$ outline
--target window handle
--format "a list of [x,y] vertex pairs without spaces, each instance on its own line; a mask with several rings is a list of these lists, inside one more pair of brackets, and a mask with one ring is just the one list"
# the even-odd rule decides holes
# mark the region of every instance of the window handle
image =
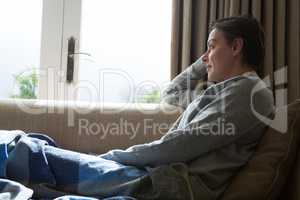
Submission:
[[74,55],[80,54],[81,55],[85,55],[91,57],[91,54],[90,53],[82,52],[76,52],[74,53],[69,55],[70,57],[74,57]]
[[75,49],[76,41],[74,37],[70,37],[70,39],[68,41],[68,48],[67,65],[67,74],[66,79],[68,83],[69,83],[73,82],[74,70],[74,55],[80,54],[81,55],[85,55],[91,57],[91,55],[90,53],[82,52],[75,52]]
[[74,37],[70,37],[70,39],[68,41],[68,49],[67,62],[67,66],[66,79],[67,83],[71,83],[73,82],[74,68],[74,56],[73,56],[75,52],[75,39]]

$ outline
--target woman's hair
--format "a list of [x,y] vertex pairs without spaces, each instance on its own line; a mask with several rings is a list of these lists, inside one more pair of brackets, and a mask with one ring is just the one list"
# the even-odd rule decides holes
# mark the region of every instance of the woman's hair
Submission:
[[228,42],[233,42],[234,39],[239,38],[243,39],[242,58],[242,62],[247,64],[253,67],[257,72],[260,71],[258,68],[263,62],[265,49],[264,42],[264,33],[259,23],[255,18],[248,16],[234,16],[236,17],[231,17],[220,19],[212,23],[210,27],[210,31],[214,29],[221,31],[224,35]]

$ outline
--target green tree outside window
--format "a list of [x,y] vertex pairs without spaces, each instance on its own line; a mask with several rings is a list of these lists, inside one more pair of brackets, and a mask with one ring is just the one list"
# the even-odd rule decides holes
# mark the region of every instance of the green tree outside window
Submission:
[[15,94],[10,97],[14,98],[33,99],[37,99],[36,90],[38,82],[37,74],[35,69],[34,69],[29,73],[21,73],[17,75],[14,75],[15,83],[19,91],[19,94]]

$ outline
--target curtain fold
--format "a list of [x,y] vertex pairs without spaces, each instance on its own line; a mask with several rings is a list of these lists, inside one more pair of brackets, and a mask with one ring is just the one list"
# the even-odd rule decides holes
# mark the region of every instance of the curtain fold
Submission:
[[241,14],[244,15],[249,13],[250,1],[246,0],[242,0],[241,3]]
[[288,101],[290,102],[294,100],[295,99],[300,98],[300,42],[300,38],[299,40],[300,34],[300,30],[299,26],[300,22],[299,17],[300,4],[298,0],[287,0],[287,27],[286,29],[287,33],[286,50],[287,48],[286,55],[286,65],[288,68]]
[[209,9],[210,7],[209,15],[210,13],[209,18],[209,24],[216,20],[217,18],[217,0],[210,0],[210,2]]
[[224,0],[224,17],[229,17],[230,12],[230,8],[231,0]]
[[182,51],[181,40],[182,42],[182,22],[183,18],[182,14],[182,5],[183,1],[179,0],[173,0],[172,5],[172,26],[171,45],[171,78],[173,78],[182,71],[181,67]]
[[265,33],[265,59],[261,68],[260,76],[270,80],[270,85],[274,92],[276,105],[284,105],[300,97],[300,87],[299,38],[299,0],[203,0],[173,0],[173,9],[171,65],[171,79],[177,75],[204,53],[206,49],[206,43],[209,32],[209,24],[213,21],[225,17],[246,14],[254,16],[261,23]]
[[[262,1],[264,2],[263,6],[262,25],[264,27],[265,37],[265,58],[263,64],[264,67],[262,73],[268,75],[270,79],[270,81],[274,79],[273,70],[274,72],[273,51],[274,47],[273,42],[273,30],[274,24],[273,19],[274,11],[274,6],[273,1]],[[271,86],[272,86],[273,89],[273,83]]]
[[231,0],[230,3],[230,16],[235,16],[240,14],[240,0]]
[[[274,58],[274,78],[273,82],[275,98],[276,105],[285,105],[287,102],[287,89],[285,85],[287,82],[287,69],[285,69],[286,65],[285,53],[286,53],[285,45],[286,23],[285,25],[286,16],[286,12],[285,1],[277,0],[276,0],[274,6],[274,22],[275,20],[273,32],[274,30],[274,52],[273,50]],[[284,70],[279,70],[282,69]]]
[[193,52],[192,56],[192,61],[195,61],[206,49],[206,41],[208,36],[208,32],[207,29],[209,25],[208,23],[209,13],[209,0],[205,0],[197,1],[194,0],[196,10],[194,10],[193,20],[194,20],[193,26],[195,27],[194,31],[194,35],[193,42],[195,42],[193,46],[192,52]]
[[218,18],[219,19],[224,17],[224,0],[218,0],[217,4],[218,6],[217,14]]
[[262,6],[262,2],[266,0],[261,1],[263,0],[252,0],[251,5],[251,13],[248,14],[252,14],[260,23],[261,21],[261,14]]

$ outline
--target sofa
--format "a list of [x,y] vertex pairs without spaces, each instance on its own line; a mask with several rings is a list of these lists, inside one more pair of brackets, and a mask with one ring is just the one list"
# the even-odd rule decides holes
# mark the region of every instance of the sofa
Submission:
[[[71,150],[92,154],[100,154],[116,148],[123,149],[132,145],[151,141],[160,138],[172,125],[182,111],[180,108],[164,104],[109,104],[54,101],[4,99],[0,101],[0,129],[5,130],[21,130],[27,133],[32,132],[46,134],[55,140],[60,147]],[[296,200],[300,199],[300,164],[299,143],[300,121],[300,98],[280,111],[278,111],[280,117],[286,114],[288,121],[288,127],[281,133],[275,128],[269,127],[261,142],[258,146],[257,151],[247,165],[243,167],[237,175],[233,177],[231,183],[221,199],[225,200],[254,199],[285,199]],[[280,113],[282,110],[287,112]]]

